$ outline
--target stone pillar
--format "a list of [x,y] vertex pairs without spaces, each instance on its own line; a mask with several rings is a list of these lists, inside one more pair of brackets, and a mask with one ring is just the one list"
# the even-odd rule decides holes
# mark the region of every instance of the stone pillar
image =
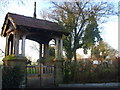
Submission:
[[63,61],[61,60],[56,60],[55,63],[55,85],[58,86],[58,84],[62,84],[63,80]]
[[25,56],[25,42],[26,36],[23,36],[22,39],[22,56]]
[[61,84],[63,81],[63,62],[61,58],[62,52],[62,40],[60,38],[56,38],[56,42],[55,55],[56,60],[55,63],[55,85]]
[[[2,81],[2,87],[5,88],[21,88],[19,87],[24,88],[25,88],[26,84],[26,63],[27,59],[25,57],[21,56],[16,56],[12,55],[14,56],[6,56],[3,60],[3,62],[4,66],[2,72],[3,70]],[[17,79],[19,80],[16,80]],[[17,83],[19,84],[16,84]]]
[[62,39],[56,38],[56,44],[55,48],[56,46],[55,51],[55,58],[61,58],[63,53],[62,52],[63,47],[63,43]]

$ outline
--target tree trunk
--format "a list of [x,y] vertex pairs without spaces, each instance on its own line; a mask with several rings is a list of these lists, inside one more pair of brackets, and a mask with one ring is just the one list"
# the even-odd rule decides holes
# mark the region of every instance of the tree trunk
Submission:
[[74,60],[77,61],[76,50],[76,48],[74,52],[73,51],[74,55]]

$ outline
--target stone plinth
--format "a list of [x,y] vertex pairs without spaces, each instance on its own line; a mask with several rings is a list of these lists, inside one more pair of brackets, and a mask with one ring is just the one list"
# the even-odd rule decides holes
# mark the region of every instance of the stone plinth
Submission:
[[16,66],[18,66],[22,69],[20,70],[25,70],[26,66],[26,63],[27,59],[25,57],[21,56],[16,56],[8,55],[10,56],[6,56],[3,60],[3,63],[4,67],[12,67],[12,68]]
[[57,86],[63,82],[63,61],[61,60],[56,60],[55,63],[55,85],[57,85]]
[[[8,55],[10,56],[6,56],[3,60],[3,74],[5,74],[1,77],[3,77],[2,81],[3,83],[2,84],[3,88],[6,88],[8,85],[8,88],[17,88],[22,87],[20,88],[25,87],[26,79],[26,63],[27,59],[25,57],[21,56]],[[16,81],[17,84],[13,83]],[[21,79],[22,80],[19,79],[20,77]],[[11,80],[12,78],[12,82]]]

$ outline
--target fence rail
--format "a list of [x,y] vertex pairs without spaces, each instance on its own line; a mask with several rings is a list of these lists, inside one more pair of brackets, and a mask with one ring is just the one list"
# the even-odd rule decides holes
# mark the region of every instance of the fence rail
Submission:
[[54,73],[54,66],[47,66],[40,64],[42,65],[32,66],[27,66],[27,74],[45,74]]

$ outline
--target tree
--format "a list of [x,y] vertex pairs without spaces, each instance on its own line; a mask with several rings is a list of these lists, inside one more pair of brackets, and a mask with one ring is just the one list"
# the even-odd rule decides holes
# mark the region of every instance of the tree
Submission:
[[92,58],[96,58],[97,60],[101,60],[101,61],[106,59],[108,55],[110,58],[115,58],[118,53],[118,51],[114,49],[105,42],[103,41],[99,41],[98,45],[96,46],[94,45],[91,49],[91,56]]
[[67,58],[70,60],[71,60],[73,56],[75,61],[77,60],[76,55],[76,50],[80,48],[84,48],[84,53],[87,53],[87,50],[93,45],[97,42],[101,40],[100,32],[98,28],[98,23],[102,23],[103,22],[102,19],[104,17],[115,14],[113,10],[114,6],[111,4],[106,3],[108,2],[94,2],[90,0],[81,0],[81,2],[66,2],[60,3],[52,2],[52,3],[54,6],[52,13],[49,14],[49,18],[59,23],[65,30],[70,32],[70,35],[68,36],[63,36],[64,41],[63,42],[63,43]]

